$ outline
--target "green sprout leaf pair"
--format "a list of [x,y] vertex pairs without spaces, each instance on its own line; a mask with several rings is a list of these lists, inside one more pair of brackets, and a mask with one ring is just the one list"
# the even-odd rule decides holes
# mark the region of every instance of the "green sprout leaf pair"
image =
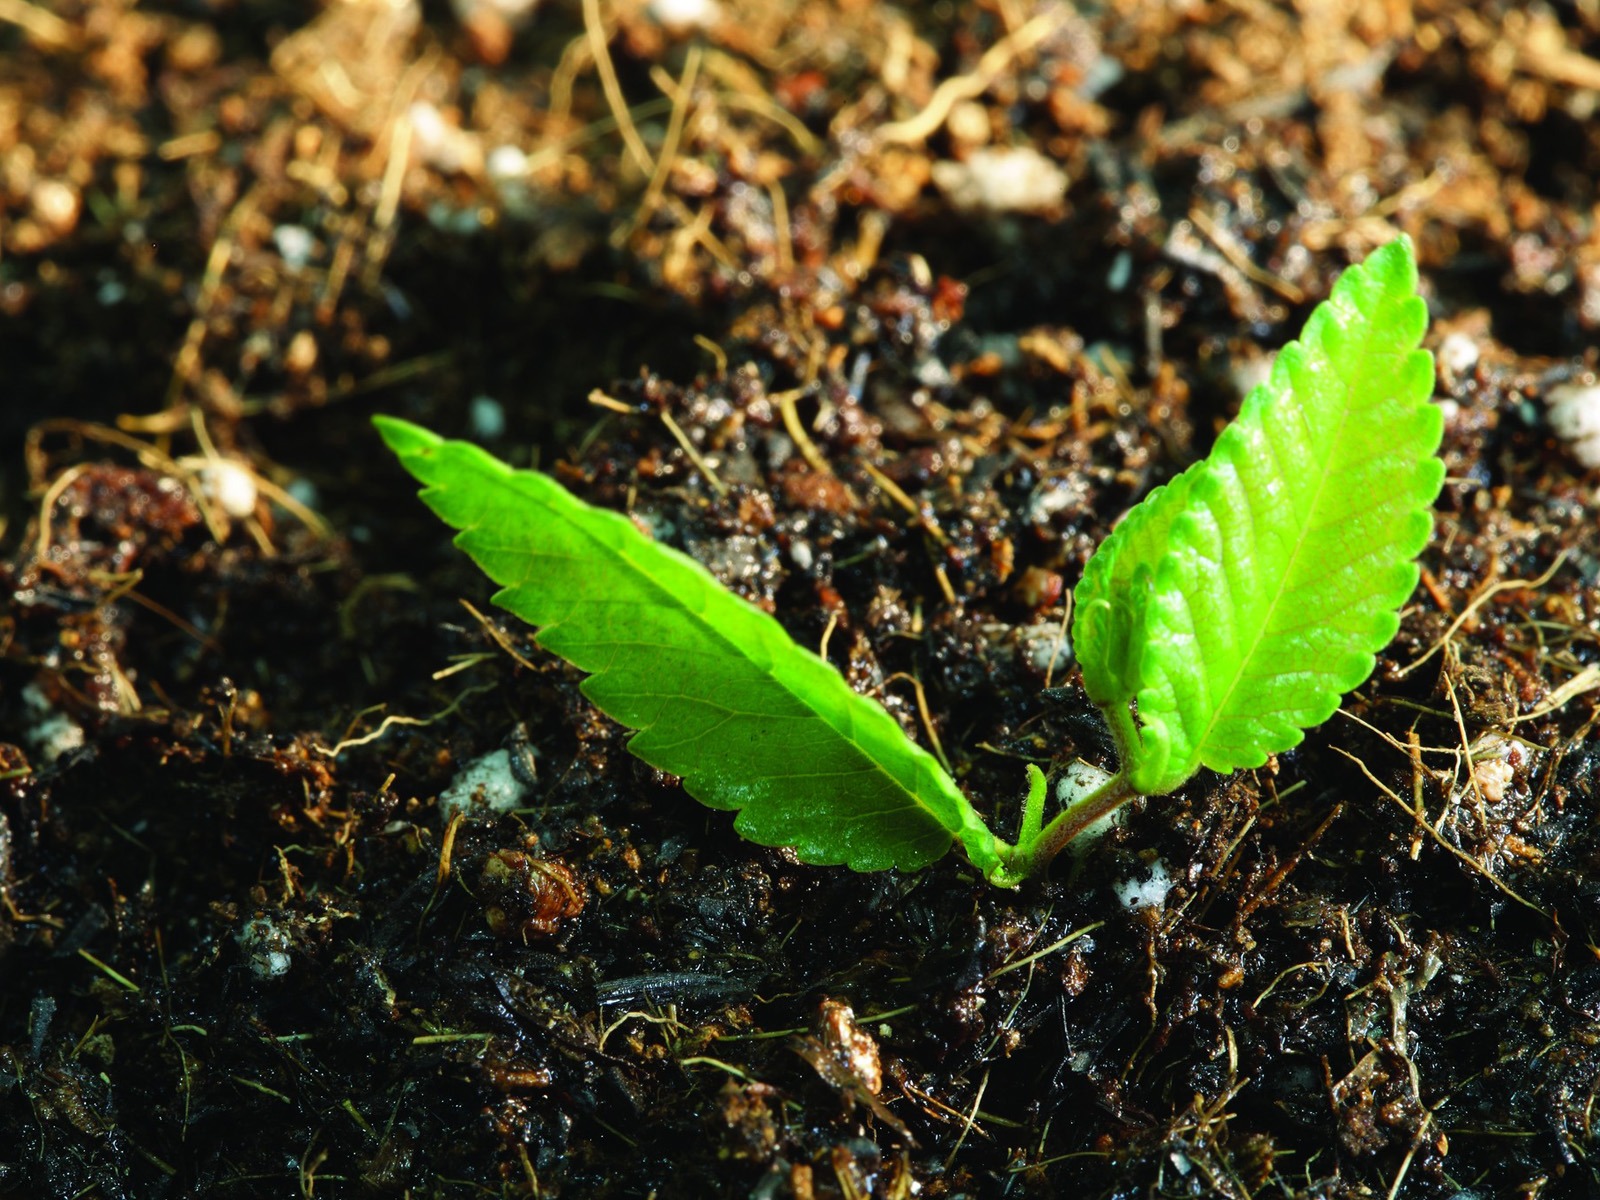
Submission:
[[1073,640],[1088,694],[1105,715],[1119,747],[1122,768],[1102,786],[1044,823],[1044,778],[1033,767],[1018,840],[1007,844],[992,833],[955,783],[874,700],[855,694],[829,664],[791,640],[776,620],[728,592],[697,562],[646,537],[625,517],[586,505],[545,475],[511,469],[479,449],[392,418],[376,418],[379,430],[463,548],[500,587],[494,602],[539,628],[538,644],[590,673],[583,690],[600,709],[635,732],[628,748],[646,762],[682,777],[689,793],[713,808],[738,811],[736,830],[760,844],[791,846],[803,861],[869,870],[926,866],[959,840],[971,863],[996,884],[1011,885],[1038,873],[1069,840],[1132,796],[1170,793],[1204,766],[1219,771],[1258,766],[1333,714],[1343,694],[1367,678],[1419,576],[1415,560],[1431,533],[1431,505],[1442,485],[1441,414],[1431,403],[1432,361],[1418,346],[1427,322],[1409,242],[1401,238],[1345,273],[1206,457],[1135,507],[1093,556],[1075,593]]

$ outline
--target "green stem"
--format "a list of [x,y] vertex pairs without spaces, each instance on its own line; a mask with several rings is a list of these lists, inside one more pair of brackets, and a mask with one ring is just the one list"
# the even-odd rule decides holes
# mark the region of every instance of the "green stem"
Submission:
[[1029,789],[1024,805],[1017,845],[1029,845],[1038,838],[1042,829],[1047,783],[1044,773],[1037,765],[1030,763],[1026,767]]
[[1126,764],[1138,761],[1140,744],[1138,728],[1129,705],[1125,703],[1115,703],[1106,708],[1101,709],[1117,748],[1119,764],[1126,770]]
[[990,875],[990,881],[999,886],[1011,887],[1042,872],[1062,849],[1096,823],[1137,795],[1124,773],[1120,771],[1087,796],[1071,804],[1030,838],[1025,812],[1024,829],[1015,846],[1001,848],[1002,862]]

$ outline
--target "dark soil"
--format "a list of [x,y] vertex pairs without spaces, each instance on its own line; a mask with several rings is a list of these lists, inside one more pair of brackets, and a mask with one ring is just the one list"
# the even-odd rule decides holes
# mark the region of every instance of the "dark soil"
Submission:
[[[284,2],[6,0],[0,7],[0,1186],[4,1196],[1131,1197],[1580,1197],[1600,1193],[1600,477],[1546,420],[1547,399],[1591,395],[1600,320],[1600,10],[1592,3],[1414,2],[879,5],[862,0],[721,0],[704,28],[663,26],[664,2],[550,0],[525,22],[484,1],[334,0],[317,17]],[[576,673],[534,647],[384,455],[367,418],[393,412],[551,470],[590,501],[629,511],[830,657],[927,745],[937,740],[969,795],[1009,834],[1027,763],[1109,762],[1106,735],[1058,644],[1067,589],[1120,513],[1198,456],[1343,267],[1403,231],[1416,241],[1431,309],[1449,474],[1421,586],[1375,676],[1293,754],[1138,806],[1105,843],[1016,894],[987,887],[955,854],[920,875],[853,875],[752,845],[625,751],[625,734],[581,698]],[[499,750],[527,791],[515,812],[446,822],[436,799],[473,761]]]

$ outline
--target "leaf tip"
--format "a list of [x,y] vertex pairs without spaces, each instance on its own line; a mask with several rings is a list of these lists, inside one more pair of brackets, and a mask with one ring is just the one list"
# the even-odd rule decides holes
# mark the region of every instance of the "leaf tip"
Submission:
[[443,439],[425,428],[400,418],[381,414],[372,416],[372,424],[390,450],[402,459],[431,451],[443,443]]
[[1418,275],[1414,247],[1409,235],[1402,233],[1393,240],[1371,253],[1362,265],[1362,269],[1379,282],[1384,291],[1393,294],[1413,295],[1417,290]]

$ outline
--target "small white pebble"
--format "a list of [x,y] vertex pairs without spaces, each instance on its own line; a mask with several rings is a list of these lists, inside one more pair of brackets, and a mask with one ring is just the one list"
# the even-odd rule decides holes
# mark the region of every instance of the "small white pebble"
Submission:
[[1163,906],[1174,883],[1165,866],[1159,859],[1148,866],[1146,878],[1133,877],[1119,882],[1114,888],[1119,901],[1124,908],[1134,910]]
[[975,148],[989,141],[992,131],[988,109],[975,101],[962,101],[953,106],[947,119],[946,128],[952,141],[961,146]]
[[1048,526],[1056,514],[1071,511],[1088,503],[1088,486],[1081,474],[1046,477],[1038,484],[1030,494],[1024,508],[1024,516],[1029,524],[1041,527]]
[[470,22],[478,12],[483,11],[493,13],[513,25],[518,25],[527,20],[539,4],[541,0],[452,0],[452,6],[462,21]]
[[1072,661],[1072,643],[1059,622],[1044,622],[1022,627],[1017,630],[1019,648],[1028,666],[1039,675],[1064,673]]
[[1486,802],[1490,804],[1498,804],[1502,802],[1515,780],[1516,772],[1511,763],[1502,759],[1493,759],[1473,765],[1473,774]]
[[1114,257],[1107,275],[1106,287],[1113,292],[1121,292],[1126,288],[1131,280],[1133,263],[1131,254],[1126,250],[1122,250]]
[[502,437],[506,429],[506,419],[503,405],[489,396],[479,395],[471,400],[469,408],[469,427],[474,438],[481,440],[494,440]]
[[972,151],[964,161],[945,160],[932,164],[932,179],[956,208],[1027,212],[1047,210],[1060,207],[1068,185],[1068,176],[1056,163],[1029,147],[987,147]]
[[258,490],[252,474],[239,464],[226,459],[216,459],[207,463],[200,472],[202,490],[231,518],[242,519],[255,513],[258,498]]
[[1587,469],[1600,468],[1600,384],[1570,382],[1556,385],[1546,394],[1547,416],[1551,429],[1565,442],[1574,458]]
[[472,815],[473,810],[497,814],[508,812],[519,806],[527,790],[514,771],[509,751],[501,749],[489,753],[467,764],[439,796],[438,805],[441,816],[447,823],[457,811]]
[[796,540],[791,543],[789,550],[791,559],[797,568],[803,572],[809,572],[814,564],[814,553],[810,543],[802,540]]
[[309,329],[301,329],[292,336],[284,352],[283,359],[284,368],[291,376],[302,377],[310,373],[315,367],[319,355],[318,343]]
[[249,957],[252,972],[262,978],[276,978],[287,974],[293,964],[289,952],[292,942],[288,933],[267,917],[261,915],[246,922],[236,935],[236,941]]
[[290,481],[285,489],[290,497],[308,509],[316,510],[320,503],[320,494],[314,483],[303,476],[299,476]]
[[1511,740],[1490,732],[1479,737],[1471,746],[1472,773],[1478,789],[1487,803],[1497,805],[1503,802],[1516,780],[1518,766],[1523,760],[1523,754]]
[[408,114],[412,126],[414,145],[422,160],[440,172],[448,174],[472,171],[482,164],[483,152],[477,137],[448,122],[437,107],[424,101],[418,101],[409,107]]
[[79,193],[70,185],[57,180],[45,179],[36,183],[32,189],[31,200],[34,214],[40,222],[57,235],[64,235],[71,232],[77,223],[81,207]]
[[652,18],[667,29],[677,32],[683,32],[706,28],[714,24],[720,16],[720,8],[715,0],[650,0],[649,11]]
[[1480,350],[1475,338],[1463,331],[1456,331],[1449,334],[1441,341],[1437,353],[1438,364],[1447,379],[1459,379],[1475,368],[1480,356]]
[[82,748],[86,741],[84,730],[67,715],[56,713],[40,721],[28,730],[27,739],[34,746],[45,763],[52,763],[74,750]]
[[25,739],[45,764],[53,763],[64,755],[83,746],[86,740],[84,730],[68,716],[55,710],[44,693],[34,683],[23,686],[20,694],[25,706],[36,720],[25,732]]
[[485,161],[485,170],[492,182],[501,183],[521,181],[526,177],[529,166],[529,158],[519,147],[509,144],[501,144],[490,150]]
[[303,269],[310,260],[315,248],[315,239],[309,230],[302,226],[294,224],[283,224],[274,228],[272,236],[274,244],[286,265],[295,270]]

